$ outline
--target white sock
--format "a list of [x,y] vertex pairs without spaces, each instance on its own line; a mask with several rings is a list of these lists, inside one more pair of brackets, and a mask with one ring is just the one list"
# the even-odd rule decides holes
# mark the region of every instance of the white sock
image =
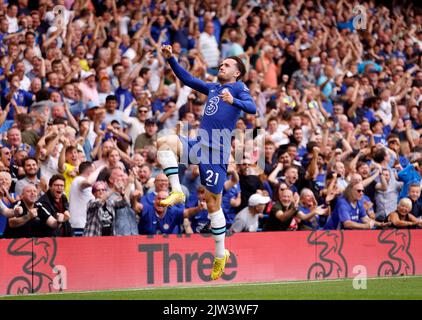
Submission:
[[223,212],[221,208],[216,212],[208,214],[211,221],[211,230],[213,234],[213,237],[215,241],[215,256],[218,258],[222,258],[224,257],[225,245],[224,241],[225,241],[226,224],[226,220]]
[[178,165],[176,157],[174,153],[170,150],[161,150],[157,152],[157,157],[158,161],[162,167],[164,172],[169,179],[172,191],[177,191],[182,192],[178,174]]

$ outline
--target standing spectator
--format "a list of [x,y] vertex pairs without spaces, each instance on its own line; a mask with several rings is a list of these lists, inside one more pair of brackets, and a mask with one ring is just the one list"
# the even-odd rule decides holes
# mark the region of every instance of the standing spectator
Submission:
[[274,52],[274,47],[268,45],[263,48],[263,52],[256,64],[256,71],[263,73],[263,84],[268,88],[274,89],[278,86],[277,79],[278,74],[279,76],[279,71],[277,66],[274,62],[273,58]]
[[84,230],[84,236],[111,236],[115,235],[115,208],[110,206],[107,200],[110,194],[107,190],[107,184],[102,181],[97,181],[92,187],[92,192],[95,198],[90,200],[87,205],[87,213],[86,222]]
[[130,196],[130,186],[128,183],[128,175],[120,168],[116,167],[111,170],[111,172],[108,183],[112,192],[108,199],[112,207],[115,207],[115,235],[123,236],[126,235],[138,235],[138,228],[135,216],[135,212],[132,208]]
[[380,181],[375,185],[376,191],[375,195],[376,211],[376,221],[387,221],[389,213],[396,211],[400,192],[403,182],[400,182],[391,177],[390,170],[383,168],[380,177]]
[[18,32],[19,28],[18,19],[17,17],[18,13],[18,7],[16,4],[12,3],[10,3],[7,7],[6,20],[7,18],[8,24],[8,33],[14,33]]
[[104,167],[100,167],[95,169],[92,163],[88,161],[80,163],[78,170],[79,174],[72,182],[70,189],[69,201],[70,223],[72,227],[74,236],[82,236],[84,231],[87,217],[87,207],[88,203],[93,197],[92,186],[96,180],[99,174]]
[[136,142],[135,141],[137,137],[145,132],[145,124],[147,117],[148,112],[149,114],[149,108],[146,106],[139,106],[136,110],[136,117],[130,117],[132,110],[133,103],[131,104],[130,104],[128,108],[126,108],[122,117],[123,121],[128,125],[129,131],[128,129],[128,134],[130,137],[132,142]]
[[38,191],[38,195],[46,191],[46,183],[42,177],[43,183],[41,186],[41,180],[37,176],[38,172],[38,168],[37,159],[29,157],[23,161],[23,165],[25,173],[24,178],[18,180],[15,186],[15,192],[18,197],[22,193],[24,186],[31,184],[36,187]]
[[63,147],[60,153],[58,164],[58,170],[61,175],[62,173],[65,180],[65,193],[67,197],[70,195],[70,187],[74,179],[78,173],[78,166],[79,160],[77,148],[74,146],[70,145],[70,141],[67,138],[63,137],[59,140],[63,143]]
[[[44,235],[42,231],[43,229],[40,219],[38,217],[38,213],[35,204],[38,197],[38,192],[35,186],[29,184],[24,186],[22,192],[22,199],[15,204],[15,217],[9,217],[8,222],[3,237],[6,238],[22,238],[41,237]],[[52,219],[48,222],[52,224]]]
[[83,81],[79,83],[79,90],[81,91],[82,95],[82,101],[86,104],[90,101],[96,105],[99,105],[99,95],[97,89],[96,78],[94,73],[90,71],[86,72],[82,72],[82,79]]
[[147,119],[145,122],[145,132],[137,136],[137,137],[134,143],[134,148],[135,152],[142,152],[140,151],[146,147],[144,146],[151,145],[155,145],[157,137],[156,136],[158,129],[157,123],[156,120],[152,119]]
[[308,88],[316,82],[314,74],[309,71],[309,62],[307,58],[303,57],[300,62],[300,69],[296,71],[292,74],[292,78],[291,80],[294,84],[295,89],[297,89],[302,93],[305,91],[303,90]]
[[199,40],[199,50],[202,55],[207,63],[208,68],[207,71],[213,75],[217,75],[218,71],[218,66],[220,58],[220,53],[215,35],[214,34],[214,23],[210,21],[205,24],[204,32],[201,33]]
[[36,203],[36,207],[38,208],[38,216],[41,220],[42,228],[41,232],[43,237],[53,237],[51,236],[70,237],[73,235],[71,226],[69,222],[70,217],[69,208],[69,204],[65,194],[64,195],[65,179],[62,175],[57,174],[52,176],[49,182],[49,189],[44,195],[40,197]]
[[114,120],[118,121],[121,126],[123,125],[123,112],[119,110],[117,110],[118,104],[117,99],[115,95],[110,95],[106,97],[105,107],[106,111],[105,120],[104,120],[106,124],[111,124],[113,120]]

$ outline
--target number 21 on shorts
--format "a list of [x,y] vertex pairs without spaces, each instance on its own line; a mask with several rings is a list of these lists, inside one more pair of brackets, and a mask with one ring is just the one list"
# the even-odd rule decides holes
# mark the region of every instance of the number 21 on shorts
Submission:
[[206,173],[207,176],[205,180],[207,184],[213,185],[217,185],[218,180],[219,176],[219,173],[215,173],[211,170],[207,170]]

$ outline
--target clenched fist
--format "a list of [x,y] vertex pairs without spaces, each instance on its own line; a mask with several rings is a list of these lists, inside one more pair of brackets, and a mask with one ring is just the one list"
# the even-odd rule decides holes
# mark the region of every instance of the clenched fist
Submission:
[[162,45],[161,49],[163,57],[167,59],[171,58],[173,54],[172,53],[172,49],[171,45]]
[[226,102],[230,104],[233,104],[233,97],[229,91],[228,89],[224,89],[222,93],[220,95],[221,99]]

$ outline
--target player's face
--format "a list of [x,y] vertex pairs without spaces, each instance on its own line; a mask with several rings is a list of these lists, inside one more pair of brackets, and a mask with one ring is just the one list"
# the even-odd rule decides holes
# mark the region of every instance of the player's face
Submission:
[[231,59],[225,59],[220,65],[218,75],[218,80],[221,82],[236,81],[236,79],[240,74],[240,73],[237,67],[237,63],[235,60]]

